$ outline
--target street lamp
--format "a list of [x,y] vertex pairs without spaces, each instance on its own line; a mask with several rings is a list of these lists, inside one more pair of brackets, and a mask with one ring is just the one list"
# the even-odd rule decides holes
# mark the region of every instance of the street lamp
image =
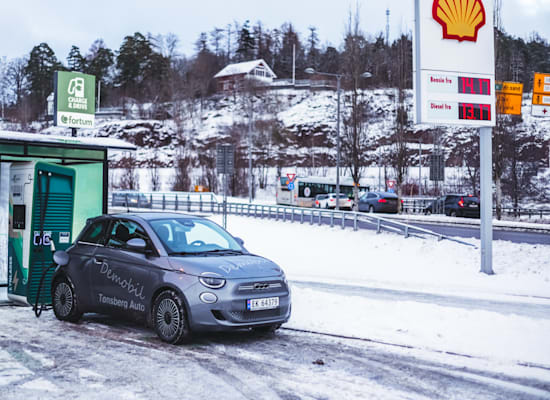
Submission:
[[[341,74],[322,72],[317,71],[313,68],[310,67],[305,69],[305,73],[313,75],[313,74],[320,75],[328,76],[336,78],[337,82],[337,149],[336,172],[336,210],[339,210],[340,186],[340,160],[341,156],[340,143],[340,102],[341,86],[340,82],[343,75]],[[373,75],[369,72],[365,72],[360,75],[363,78],[369,78]]]

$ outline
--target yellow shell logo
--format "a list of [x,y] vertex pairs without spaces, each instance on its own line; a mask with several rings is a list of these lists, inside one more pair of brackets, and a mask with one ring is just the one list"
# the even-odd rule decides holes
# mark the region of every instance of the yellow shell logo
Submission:
[[461,41],[471,41],[476,42],[479,29],[486,24],[486,15],[482,0],[434,0],[432,12],[433,17],[443,28],[443,38]]

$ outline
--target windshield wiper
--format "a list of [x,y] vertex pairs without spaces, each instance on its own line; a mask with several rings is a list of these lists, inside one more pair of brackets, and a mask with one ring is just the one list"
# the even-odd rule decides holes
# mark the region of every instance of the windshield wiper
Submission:
[[200,253],[207,254],[218,254],[222,255],[229,254],[235,254],[240,255],[244,254],[243,251],[239,250],[227,249],[214,249],[216,250],[211,250],[202,252]]
[[190,252],[181,251],[177,252],[169,252],[168,255],[171,256],[194,256],[203,254],[203,252]]

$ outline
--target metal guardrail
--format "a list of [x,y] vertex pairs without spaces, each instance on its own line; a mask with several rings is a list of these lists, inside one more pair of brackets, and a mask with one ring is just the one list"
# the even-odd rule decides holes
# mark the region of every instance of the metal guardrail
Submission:
[[[503,215],[512,216],[518,218],[522,216],[528,216],[529,219],[538,217],[541,219],[545,216],[550,217],[550,209],[531,209],[525,208],[503,207],[501,209]],[[422,214],[424,211],[436,198],[403,198],[403,213],[413,213]],[[444,214],[443,204],[439,203],[436,203],[436,207],[433,214]],[[493,208],[493,215],[496,215],[496,208]]]
[[[285,221],[322,225],[339,226],[343,229],[347,226],[353,226],[353,230],[363,229],[362,224],[375,229],[377,233],[387,231],[401,234],[406,238],[410,236],[416,236],[420,237],[427,236],[436,237],[438,241],[447,240],[476,248],[475,245],[425,229],[393,220],[370,214],[352,211],[328,210],[278,205],[271,205],[229,202],[226,205],[228,214]],[[206,212],[216,214],[223,214],[223,203],[218,201],[217,197],[212,193],[171,193],[140,193],[149,201],[145,203],[138,201],[133,205],[121,205],[130,209],[132,208],[193,212]],[[112,203],[118,193],[114,192],[110,197],[110,206],[121,206]],[[130,199],[130,194],[124,198]]]

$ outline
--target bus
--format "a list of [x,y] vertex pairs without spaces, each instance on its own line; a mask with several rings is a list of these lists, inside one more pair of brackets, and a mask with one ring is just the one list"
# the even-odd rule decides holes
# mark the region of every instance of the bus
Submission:
[[[336,182],[335,178],[323,177],[296,177],[294,181],[294,189],[289,191],[288,187],[289,179],[286,177],[279,177],[277,182],[276,203],[282,205],[287,205],[303,207],[313,207],[315,196],[321,194],[336,193]],[[353,199],[353,181],[351,177],[340,177],[340,193],[346,194],[348,197]],[[359,192],[368,192],[371,187],[364,185],[359,185]]]

